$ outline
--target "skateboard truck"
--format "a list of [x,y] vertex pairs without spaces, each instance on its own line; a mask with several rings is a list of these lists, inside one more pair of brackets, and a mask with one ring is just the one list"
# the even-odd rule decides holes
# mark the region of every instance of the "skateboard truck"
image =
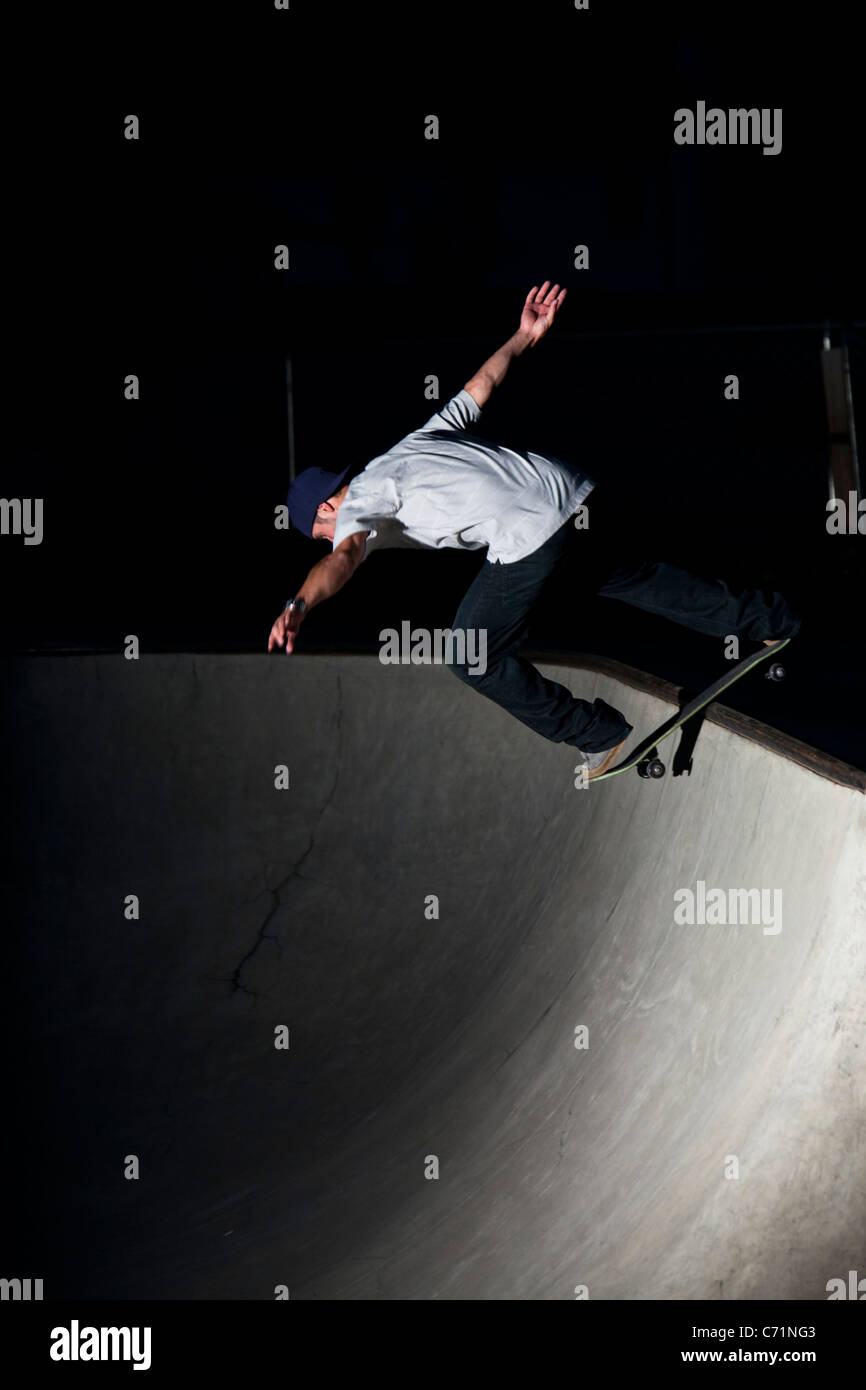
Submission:
[[786,670],[784,666],[779,663],[773,663],[765,673],[765,679],[773,681],[780,681],[784,679],[786,675]]

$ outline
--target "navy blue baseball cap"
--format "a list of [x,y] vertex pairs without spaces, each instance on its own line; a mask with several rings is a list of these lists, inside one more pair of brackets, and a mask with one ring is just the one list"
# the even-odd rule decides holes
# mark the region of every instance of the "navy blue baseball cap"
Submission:
[[317,510],[321,503],[334,495],[351,468],[351,464],[339,473],[333,473],[318,467],[310,467],[301,472],[290,485],[287,496],[287,501],[291,525],[312,539],[312,529],[315,522]]

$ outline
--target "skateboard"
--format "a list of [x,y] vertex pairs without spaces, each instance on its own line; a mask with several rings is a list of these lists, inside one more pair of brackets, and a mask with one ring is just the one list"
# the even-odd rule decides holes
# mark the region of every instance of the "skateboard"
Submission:
[[[706,689],[685,704],[683,708],[644,740],[621,762],[611,769],[586,782],[589,787],[635,767],[642,778],[659,779],[665,775],[666,768],[657,755],[657,745],[687,723],[691,718],[709,705],[724,691],[761,663],[775,656],[791,639],[782,639],[760,649],[738,662]],[[785,677],[785,668],[773,660],[765,675],[775,682]]]

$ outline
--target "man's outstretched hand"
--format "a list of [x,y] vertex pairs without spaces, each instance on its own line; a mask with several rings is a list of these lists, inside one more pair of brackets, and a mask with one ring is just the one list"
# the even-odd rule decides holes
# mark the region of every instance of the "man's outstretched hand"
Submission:
[[551,290],[549,279],[539,288],[534,286],[527,296],[520,319],[520,329],[530,335],[529,347],[534,347],[548,330],[553,322],[556,311],[564,300],[567,291],[556,284]]
[[302,616],[297,607],[288,611],[284,610],[275,621],[270,632],[268,647],[269,653],[275,646],[281,647],[285,644],[286,654],[292,653],[294,647],[294,643],[302,621]]

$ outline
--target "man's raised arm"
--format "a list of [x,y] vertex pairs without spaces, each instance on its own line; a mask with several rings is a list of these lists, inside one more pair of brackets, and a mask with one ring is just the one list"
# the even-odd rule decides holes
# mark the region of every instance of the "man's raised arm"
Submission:
[[470,394],[479,406],[483,408],[495,387],[501,384],[512,361],[540,341],[553,322],[556,311],[566,297],[566,291],[557,284],[551,290],[549,280],[539,288],[533,285],[524,304],[518,331],[495,353],[487,360],[463,388]]
[[306,613],[341,589],[352,575],[364,556],[368,531],[361,531],[346,537],[331,553],[326,555],[312,567],[295,597],[304,600],[305,608],[295,607],[280,614],[274,623],[269,636],[268,651],[284,644],[287,654],[293,651],[295,639]]

